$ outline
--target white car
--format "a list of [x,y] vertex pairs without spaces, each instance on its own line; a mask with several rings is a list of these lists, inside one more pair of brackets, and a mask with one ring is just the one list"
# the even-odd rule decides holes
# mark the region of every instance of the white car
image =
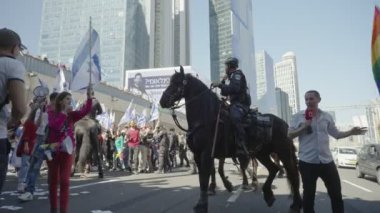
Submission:
[[335,147],[332,152],[334,160],[335,163],[337,167],[346,167],[355,168],[357,163],[357,151],[355,148],[351,147]]

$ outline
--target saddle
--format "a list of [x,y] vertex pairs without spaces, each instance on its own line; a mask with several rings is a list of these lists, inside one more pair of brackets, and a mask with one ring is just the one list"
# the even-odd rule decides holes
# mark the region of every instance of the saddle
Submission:
[[[245,114],[242,123],[247,133],[251,133],[248,131],[255,131],[255,135],[256,139],[264,142],[265,143],[271,141],[272,137],[272,127],[273,121],[269,115],[260,113],[257,109],[246,108],[242,106],[242,108]],[[229,109],[230,105],[225,102],[223,103],[221,112],[222,114],[221,118],[222,116],[221,122],[225,122],[222,120],[225,120],[227,115],[229,118]],[[248,137],[252,134],[247,134]]]

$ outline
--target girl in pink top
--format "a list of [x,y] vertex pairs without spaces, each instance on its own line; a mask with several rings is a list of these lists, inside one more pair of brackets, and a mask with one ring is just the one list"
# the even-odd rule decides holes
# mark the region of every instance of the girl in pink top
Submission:
[[60,185],[60,213],[66,213],[68,208],[69,188],[69,181],[71,170],[72,160],[72,156],[62,149],[62,143],[66,135],[70,137],[74,148],[75,146],[74,134],[73,129],[74,123],[82,118],[91,111],[92,103],[92,98],[93,92],[91,88],[87,92],[87,100],[84,106],[79,110],[73,112],[71,105],[71,94],[67,92],[63,92],[58,95],[55,101],[55,110],[48,111],[48,116],[49,138],[48,143],[50,143],[54,151],[53,159],[48,163],[49,196],[51,211],[49,212],[54,213],[58,212],[57,186]]

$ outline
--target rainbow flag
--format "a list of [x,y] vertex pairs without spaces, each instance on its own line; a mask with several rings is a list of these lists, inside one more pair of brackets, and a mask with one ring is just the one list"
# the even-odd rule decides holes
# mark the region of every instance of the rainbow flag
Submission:
[[380,12],[379,8],[375,5],[375,10],[373,26],[372,41],[372,66],[374,78],[379,92],[380,94]]

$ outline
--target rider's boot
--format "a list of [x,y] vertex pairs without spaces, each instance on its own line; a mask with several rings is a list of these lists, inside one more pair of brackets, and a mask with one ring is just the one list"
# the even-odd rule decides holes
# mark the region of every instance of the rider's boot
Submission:
[[246,139],[245,135],[245,131],[243,126],[241,124],[237,124],[239,125],[236,125],[236,141],[237,149],[236,154],[239,156],[244,156],[248,158],[249,158],[249,152],[246,146],[245,139]]

